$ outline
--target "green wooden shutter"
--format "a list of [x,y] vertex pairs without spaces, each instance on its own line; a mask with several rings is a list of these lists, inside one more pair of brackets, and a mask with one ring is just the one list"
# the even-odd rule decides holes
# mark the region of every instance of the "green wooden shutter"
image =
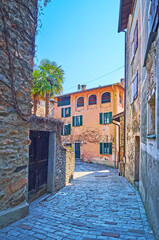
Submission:
[[64,117],[64,108],[61,108],[61,117]]
[[112,143],[109,143],[109,154],[112,154]]
[[72,126],[75,126],[75,116],[73,116],[72,119]]
[[102,113],[100,113],[100,124],[102,124],[103,123],[102,118]]
[[100,154],[103,154],[103,143],[100,142]]
[[109,112],[109,123],[112,123],[112,112]]
[[68,124],[68,135],[72,134],[71,133],[71,124]]
[[63,135],[63,127],[61,127],[61,135]]
[[80,116],[80,126],[84,125],[83,124],[83,119],[81,114]]
[[69,114],[68,114],[70,118],[71,114],[71,107],[69,107]]

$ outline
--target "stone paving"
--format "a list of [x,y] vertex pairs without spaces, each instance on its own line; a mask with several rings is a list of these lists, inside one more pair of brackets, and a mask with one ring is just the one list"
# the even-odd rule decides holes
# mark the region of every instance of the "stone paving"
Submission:
[[106,240],[124,239],[137,240],[153,240],[155,239],[148,223],[140,196],[136,190],[125,178],[118,176],[118,170],[102,165],[90,163],[76,163],[76,169],[74,178],[71,183],[54,195],[47,195],[40,200],[33,202],[30,206],[30,212],[29,216],[19,221],[0,231],[0,240],[15,240],[22,239],[26,240],[39,239],[44,239],[49,240],[53,239],[60,240],[72,239],[77,240],[93,240],[97,239]]

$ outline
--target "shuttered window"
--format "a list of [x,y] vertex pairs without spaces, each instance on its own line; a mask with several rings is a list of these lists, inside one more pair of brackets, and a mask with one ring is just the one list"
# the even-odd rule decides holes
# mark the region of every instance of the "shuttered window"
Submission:
[[108,142],[109,143],[105,143],[101,142],[100,145],[100,154],[110,154],[111,156],[112,152],[112,143]]
[[102,94],[101,99],[101,103],[106,103],[111,101],[111,96],[109,92],[106,92]]
[[71,107],[67,108],[61,108],[61,117],[70,117],[71,115]]
[[71,133],[71,124],[67,124],[69,125],[63,125],[63,127],[61,129],[61,135],[65,135],[63,136],[67,135],[70,135]]
[[155,32],[156,30],[159,19],[158,16],[158,0],[152,0],[150,1],[149,10],[149,17],[148,15],[149,23],[149,32]]
[[100,120],[99,118],[100,121],[100,124],[107,124],[112,123],[112,112],[109,112],[105,113],[100,113],[99,116]]
[[137,71],[131,85],[131,103],[133,103],[133,101],[137,98],[138,94],[138,71]]
[[83,97],[79,97],[77,100],[77,107],[81,107],[84,106],[84,98]]
[[137,21],[134,32],[134,55],[135,55],[138,45],[138,21]]
[[72,125],[75,126],[82,126],[83,124],[83,119],[82,115],[78,116],[73,116],[72,121]]
[[88,104],[89,105],[93,105],[97,103],[96,95],[91,95],[90,97],[89,95]]

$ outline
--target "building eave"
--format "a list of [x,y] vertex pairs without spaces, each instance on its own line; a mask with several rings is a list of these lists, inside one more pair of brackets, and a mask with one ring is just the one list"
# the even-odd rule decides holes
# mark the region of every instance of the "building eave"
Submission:
[[91,91],[98,89],[100,89],[108,87],[116,86],[122,88],[124,91],[124,86],[123,86],[119,83],[114,83],[116,84],[112,84],[98,87],[93,88],[80,91],[78,91],[66,94],[55,96],[55,98],[64,97],[64,96],[68,96],[81,93]]
[[126,29],[127,27],[128,20],[129,16],[132,12],[134,1],[135,0],[120,0],[120,4],[119,17],[118,28],[118,32],[120,32]]

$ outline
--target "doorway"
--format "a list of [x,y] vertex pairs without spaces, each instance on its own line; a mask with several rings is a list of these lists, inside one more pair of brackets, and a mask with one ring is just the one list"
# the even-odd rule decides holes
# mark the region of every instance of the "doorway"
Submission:
[[43,131],[30,131],[30,136],[31,144],[29,147],[29,172],[28,191],[28,200],[31,201],[35,199],[46,192],[47,188],[47,182],[48,162],[49,140],[49,132]]
[[75,159],[80,159],[80,147],[81,143],[75,143]]
[[134,181],[137,182],[139,181],[139,171],[140,157],[140,137],[139,136],[135,136],[135,172]]

